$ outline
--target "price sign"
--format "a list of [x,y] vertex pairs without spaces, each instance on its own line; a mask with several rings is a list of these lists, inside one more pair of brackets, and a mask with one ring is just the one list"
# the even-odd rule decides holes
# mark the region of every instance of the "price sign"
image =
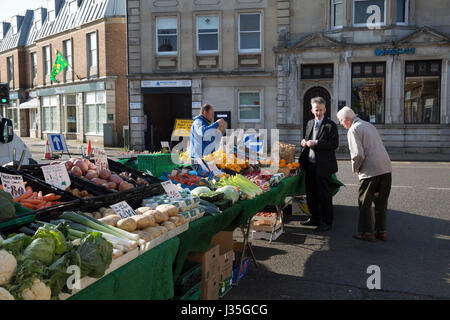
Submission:
[[7,192],[11,194],[13,198],[17,198],[25,193],[25,187],[22,176],[12,175],[1,173],[0,175],[4,191]]
[[177,188],[172,182],[172,181],[168,180],[170,181],[165,181],[161,183],[161,184],[165,191],[168,195],[171,200],[178,200],[182,198],[182,197]]
[[45,180],[47,183],[60,189],[65,190],[71,185],[71,181],[66,168],[64,164],[60,164],[56,165],[44,166],[41,168],[43,172]]
[[222,173],[217,167],[215,163],[215,162],[212,161],[207,163],[209,168],[211,172],[213,172],[214,175],[217,176],[221,175]]
[[136,213],[129,205],[126,201],[124,201],[110,206],[116,213],[118,215],[123,219],[136,215]]
[[102,150],[96,148],[95,150],[94,148],[94,158],[95,164],[97,167],[98,172],[103,169],[109,169],[107,154]]

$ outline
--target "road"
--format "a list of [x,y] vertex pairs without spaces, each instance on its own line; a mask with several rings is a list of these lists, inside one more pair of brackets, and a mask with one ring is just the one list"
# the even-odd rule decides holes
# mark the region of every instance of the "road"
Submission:
[[[273,299],[277,300],[332,299],[450,299],[450,163],[426,162],[393,162],[393,185],[389,202],[388,221],[388,234],[389,238],[387,242],[378,241],[374,243],[362,242],[351,237],[357,230],[358,209],[357,204],[357,176],[351,173],[349,161],[339,161],[338,178],[347,185],[334,197],[335,219],[333,230],[325,233],[314,233],[313,228],[301,226],[298,216],[285,216],[285,233],[271,244],[263,240],[253,240],[253,249],[258,262],[258,268],[252,263],[249,273],[223,299],[235,300],[248,299],[264,300]],[[381,290],[367,290],[367,280],[372,275],[367,273],[367,268],[372,265],[380,266]],[[235,231],[235,236],[241,235]]]

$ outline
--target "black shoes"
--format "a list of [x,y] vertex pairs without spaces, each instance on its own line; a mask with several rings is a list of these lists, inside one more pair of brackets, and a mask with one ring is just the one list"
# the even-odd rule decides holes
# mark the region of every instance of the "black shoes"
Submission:
[[323,232],[327,231],[331,229],[330,226],[329,226],[326,224],[322,224],[320,225],[313,231],[318,232]]

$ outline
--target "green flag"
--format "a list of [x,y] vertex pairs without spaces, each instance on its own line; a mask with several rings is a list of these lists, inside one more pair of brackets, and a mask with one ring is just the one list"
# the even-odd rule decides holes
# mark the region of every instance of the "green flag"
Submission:
[[55,79],[55,76],[59,74],[62,70],[69,66],[68,62],[66,60],[62,54],[61,54],[58,50],[56,59],[50,76],[50,79],[55,82],[59,82]]

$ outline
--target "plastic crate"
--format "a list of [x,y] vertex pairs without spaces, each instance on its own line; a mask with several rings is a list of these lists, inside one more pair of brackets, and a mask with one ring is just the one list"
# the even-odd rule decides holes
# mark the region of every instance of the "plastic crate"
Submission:
[[173,163],[171,159],[171,154],[156,154],[154,155],[138,155],[137,160],[138,158],[138,170],[144,172],[148,170],[156,177],[160,177],[164,172],[169,172],[173,169],[178,167],[178,165]]
[[187,261],[183,266],[182,273],[176,281],[174,288],[174,292],[175,296],[183,296],[197,283],[201,282],[201,264],[195,262]]
[[199,282],[190,289],[185,295],[181,296],[174,296],[174,300],[198,300],[200,299],[201,291],[201,282]]
[[15,202],[14,204],[16,216],[6,219],[2,219],[0,222],[0,232],[1,232],[5,233],[11,229],[19,227],[27,224],[34,221],[35,220],[35,216],[34,211],[29,209],[22,206],[18,203]]

